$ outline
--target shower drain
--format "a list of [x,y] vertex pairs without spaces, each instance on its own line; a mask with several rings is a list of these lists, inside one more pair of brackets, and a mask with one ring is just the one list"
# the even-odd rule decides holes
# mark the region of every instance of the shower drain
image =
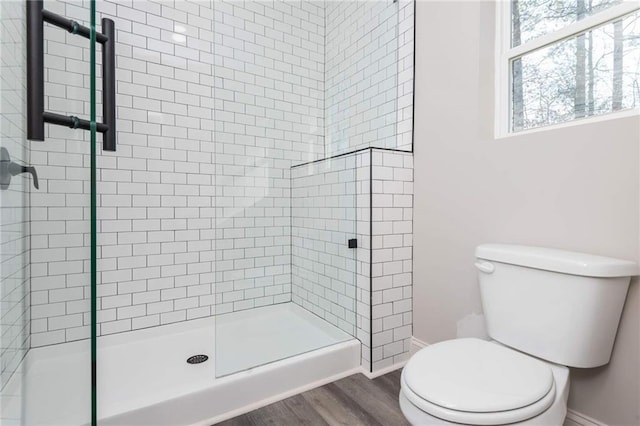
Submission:
[[207,355],[201,354],[197,354],[199,355],[194,355],[190,357],[187,359],[187,363],[192,364],[197,364],[202,363],[208,360],[209,357]]

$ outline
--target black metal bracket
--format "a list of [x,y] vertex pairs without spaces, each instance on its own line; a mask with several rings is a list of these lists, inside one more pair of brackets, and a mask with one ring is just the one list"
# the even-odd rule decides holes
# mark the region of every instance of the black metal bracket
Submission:
[[357,239],[353,238],[355,239],[349,239],[348,242],[348,248],[356,248],[358,247],[357,243]]
[[[92,129],[90,121],[73,116],[66,116],[44,111],[44,22],[57,26],[70,32],[89,39],[91,33],[90,29],[72,20],[67,19],[49,11],[43,9],[43,0],[27,0],[27,103],[27,138],[31,140],[44,141],[44,123],[88,130]],[[115,70],[115,29],[114,20],[102,18],[102,33],[96,31],[96,41],[102,44],[102,82],[103,123],[97,123],[96,129],[103,134],[103,150],[116,151]]]

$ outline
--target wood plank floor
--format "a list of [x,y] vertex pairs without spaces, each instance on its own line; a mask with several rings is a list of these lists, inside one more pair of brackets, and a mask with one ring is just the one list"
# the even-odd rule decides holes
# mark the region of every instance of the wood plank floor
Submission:
[[305,425],[337,425],[398,426],[409,425],[400,411],[398,400],[400,388],[400,369],[372,380],[361,374],[356,374],[289,398],[220,423],[224,426]]

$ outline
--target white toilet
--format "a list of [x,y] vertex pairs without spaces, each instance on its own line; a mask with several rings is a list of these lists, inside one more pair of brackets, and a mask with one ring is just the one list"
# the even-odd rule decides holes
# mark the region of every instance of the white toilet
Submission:
[[494,244],[478,246],[476,253],[481,295],[488,334],[495,340],[490,342],[473,338],[455,339],[431,345],[417,352],[407,363],[402,373],[400,403],[403,414],[414,425],[501,425],[505,424],[559,426],[563,424],[569,390],[569,367],[589,368],[606,365],[609,361],[630,278],[637,273],[637,264],[630,261],[545,248]]

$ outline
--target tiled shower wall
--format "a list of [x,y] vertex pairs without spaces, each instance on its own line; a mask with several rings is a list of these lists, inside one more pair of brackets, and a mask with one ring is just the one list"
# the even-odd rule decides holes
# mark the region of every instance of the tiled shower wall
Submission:
[[[312,2],[98,1],[98,17],[110,17],[116,21],[118,152],[99,152],[99,287],[99,334],[109,334],[290,300],[290,266],[289,169],[292,163],[320,157],[323,147],[323,8]],[[34,305],[34,347],[89,337],[88,133],[48,126],[47,142],[33,145],[37,151],[33,161],[42,168],[43,186],[34,198]],[[88,115],[88,43],[83,39],[51,27],[46,27],[47,110],[82,116]],[[88,14],[82,3],[48,0],[47,9],[86,23]]]
[[267,305],[291,300],[291,266],[290,165],[319,158],[323,153],[324,63],[324,2],[304,1],[273,2],[251,1],[218,1],[214,2],[215,21],[214,68],[216,172],[216,314]]
[[412,262],[413,192],[413,153],[372,149],[372,224],[372,295],[373,371],[407,360],[412,332]]
[[[112,17],[116,23],[117,108],[118,144],[116,153],[98,151],[98,317],[100,334],[108,334],[211,315],[214,303],[214,231],[215,167],[213,137],[213,10],[210,2],[97,1],[98,16]],[[41,190],[33,193],[33,234],[34,254],[32,258],[33,347],[89,337],[89,149],[87,132],[48,125],[45,143],[30,143],[34,150],[33,161],[41,171]],[[47,25],[45,29],[46,110],[88,116],[88,41]],[[49,10],[86,23],[88,15],[86,4],[48,0],[45,5]]]
[[[29,272],[29,192],[33,181],[29,175],[22,174],[14,176],[9,187],[0,192],[0,232],[2,236],[0,266],[0,358],[2,362],[0,369],[0,386],[3,401],[8,400],[6,385],[26,353],[30,346]],[[12,161],[22,164],[29,164],[29,151],[26,141],[25,125],[26,121],[26,111],[25,98],[26,94],[24,69],[26,62],[26,38],[25,11],[22,2],[0,2],[0,29],[2,41],[2,54],[0,58],[0,86],[1,90],[0,127],[1,146],[10,154]],[[0,414],[0,422],[8,420],[6,412]],[[19,399],[19,387],[8,391],[17,391]],[[19,423],[20,419],[11,419]],[[21,376],[16,375],[18,382]]]
[[371,366],[371,315],[372,311],[371,300],[371,239],[371,219],[373,213],[371,209],[371,186],[372,170],[370,166],[371,162],[371,148],[356,153],[356,234],[358,241],[358,248],[356,252],[356,276],[357,332],[356,337],[361,341],[361,365],[370,370]]
[[386,0],[366,1],[327,1],[326,6],[326,37],[325,56],[326,60],[325,129],[325,156],[329,157],[367,147],[389,148],[410,151],[412,147],[414,5],[413,0],[401,0],[397,2]]
[[[412,261],[413,161],[412,153],[371,148],[360,152],[292,168],[292,222],[293,302],[299,304],[356,337],[362,342],[362,365],[374,371],[402,362],[408,357],[412,332]],[[358,249],[348,249],[347,243],[350,238],[358,238]]]
[[356,153],[338,158],[325,160],[292,168],[291,184],[292,192],[292,297],[293,301],[350,334],[356,336],[356,254],[358,249],[348,248],[348,240],[356,237]]
[[[415,14],[415,0],[398,0],[399,7],[398,14],[397,57],[397,83],[396,124],[396,144],[391,147],[400,150],[413,152],[414,72]],[[376,144],[375,147],[382,147]]]
[[[291,300],[291,166],[323,157],[325,149],[325,80],[325,15],[336,2],[140,1],[99,1],[97,14],[116,20],[118,151],[113,153],[98,151],[99,334],[109,334]],[[30,144],[35,150],[33,161],[41,170],[41,191],[34,192],[33,233],[33,346],[76,340],[89,336],[89,242],[88,133],[47,125],[47,142]],[[88,113],[88,41],[46,26],[47,110],[87,117]],[[397,58],[406,54],[413,41],[413,2],[400,0],[398,19],[411,27],[397,26]],[[86,23],[88,14],[83,2],[47,0],[47,9]],[[356,315],[356,334],[364,341],[368,341],[368,307]],[[368,306],[368,281],[357,276],[357,301]],[[410,120],[410,108],[399,108],[410,96],[400,96],[394,113],[399,120]],[[402,59],[395,74],[412,75],[412,63]],[[409,93],[410,85],[396,78],[396,95]],[[397,124],[395,140],[409,141],[402,135]],[[376,55],[373,43],[366,52]],[[384,90],[380,85],[367,90]]]

